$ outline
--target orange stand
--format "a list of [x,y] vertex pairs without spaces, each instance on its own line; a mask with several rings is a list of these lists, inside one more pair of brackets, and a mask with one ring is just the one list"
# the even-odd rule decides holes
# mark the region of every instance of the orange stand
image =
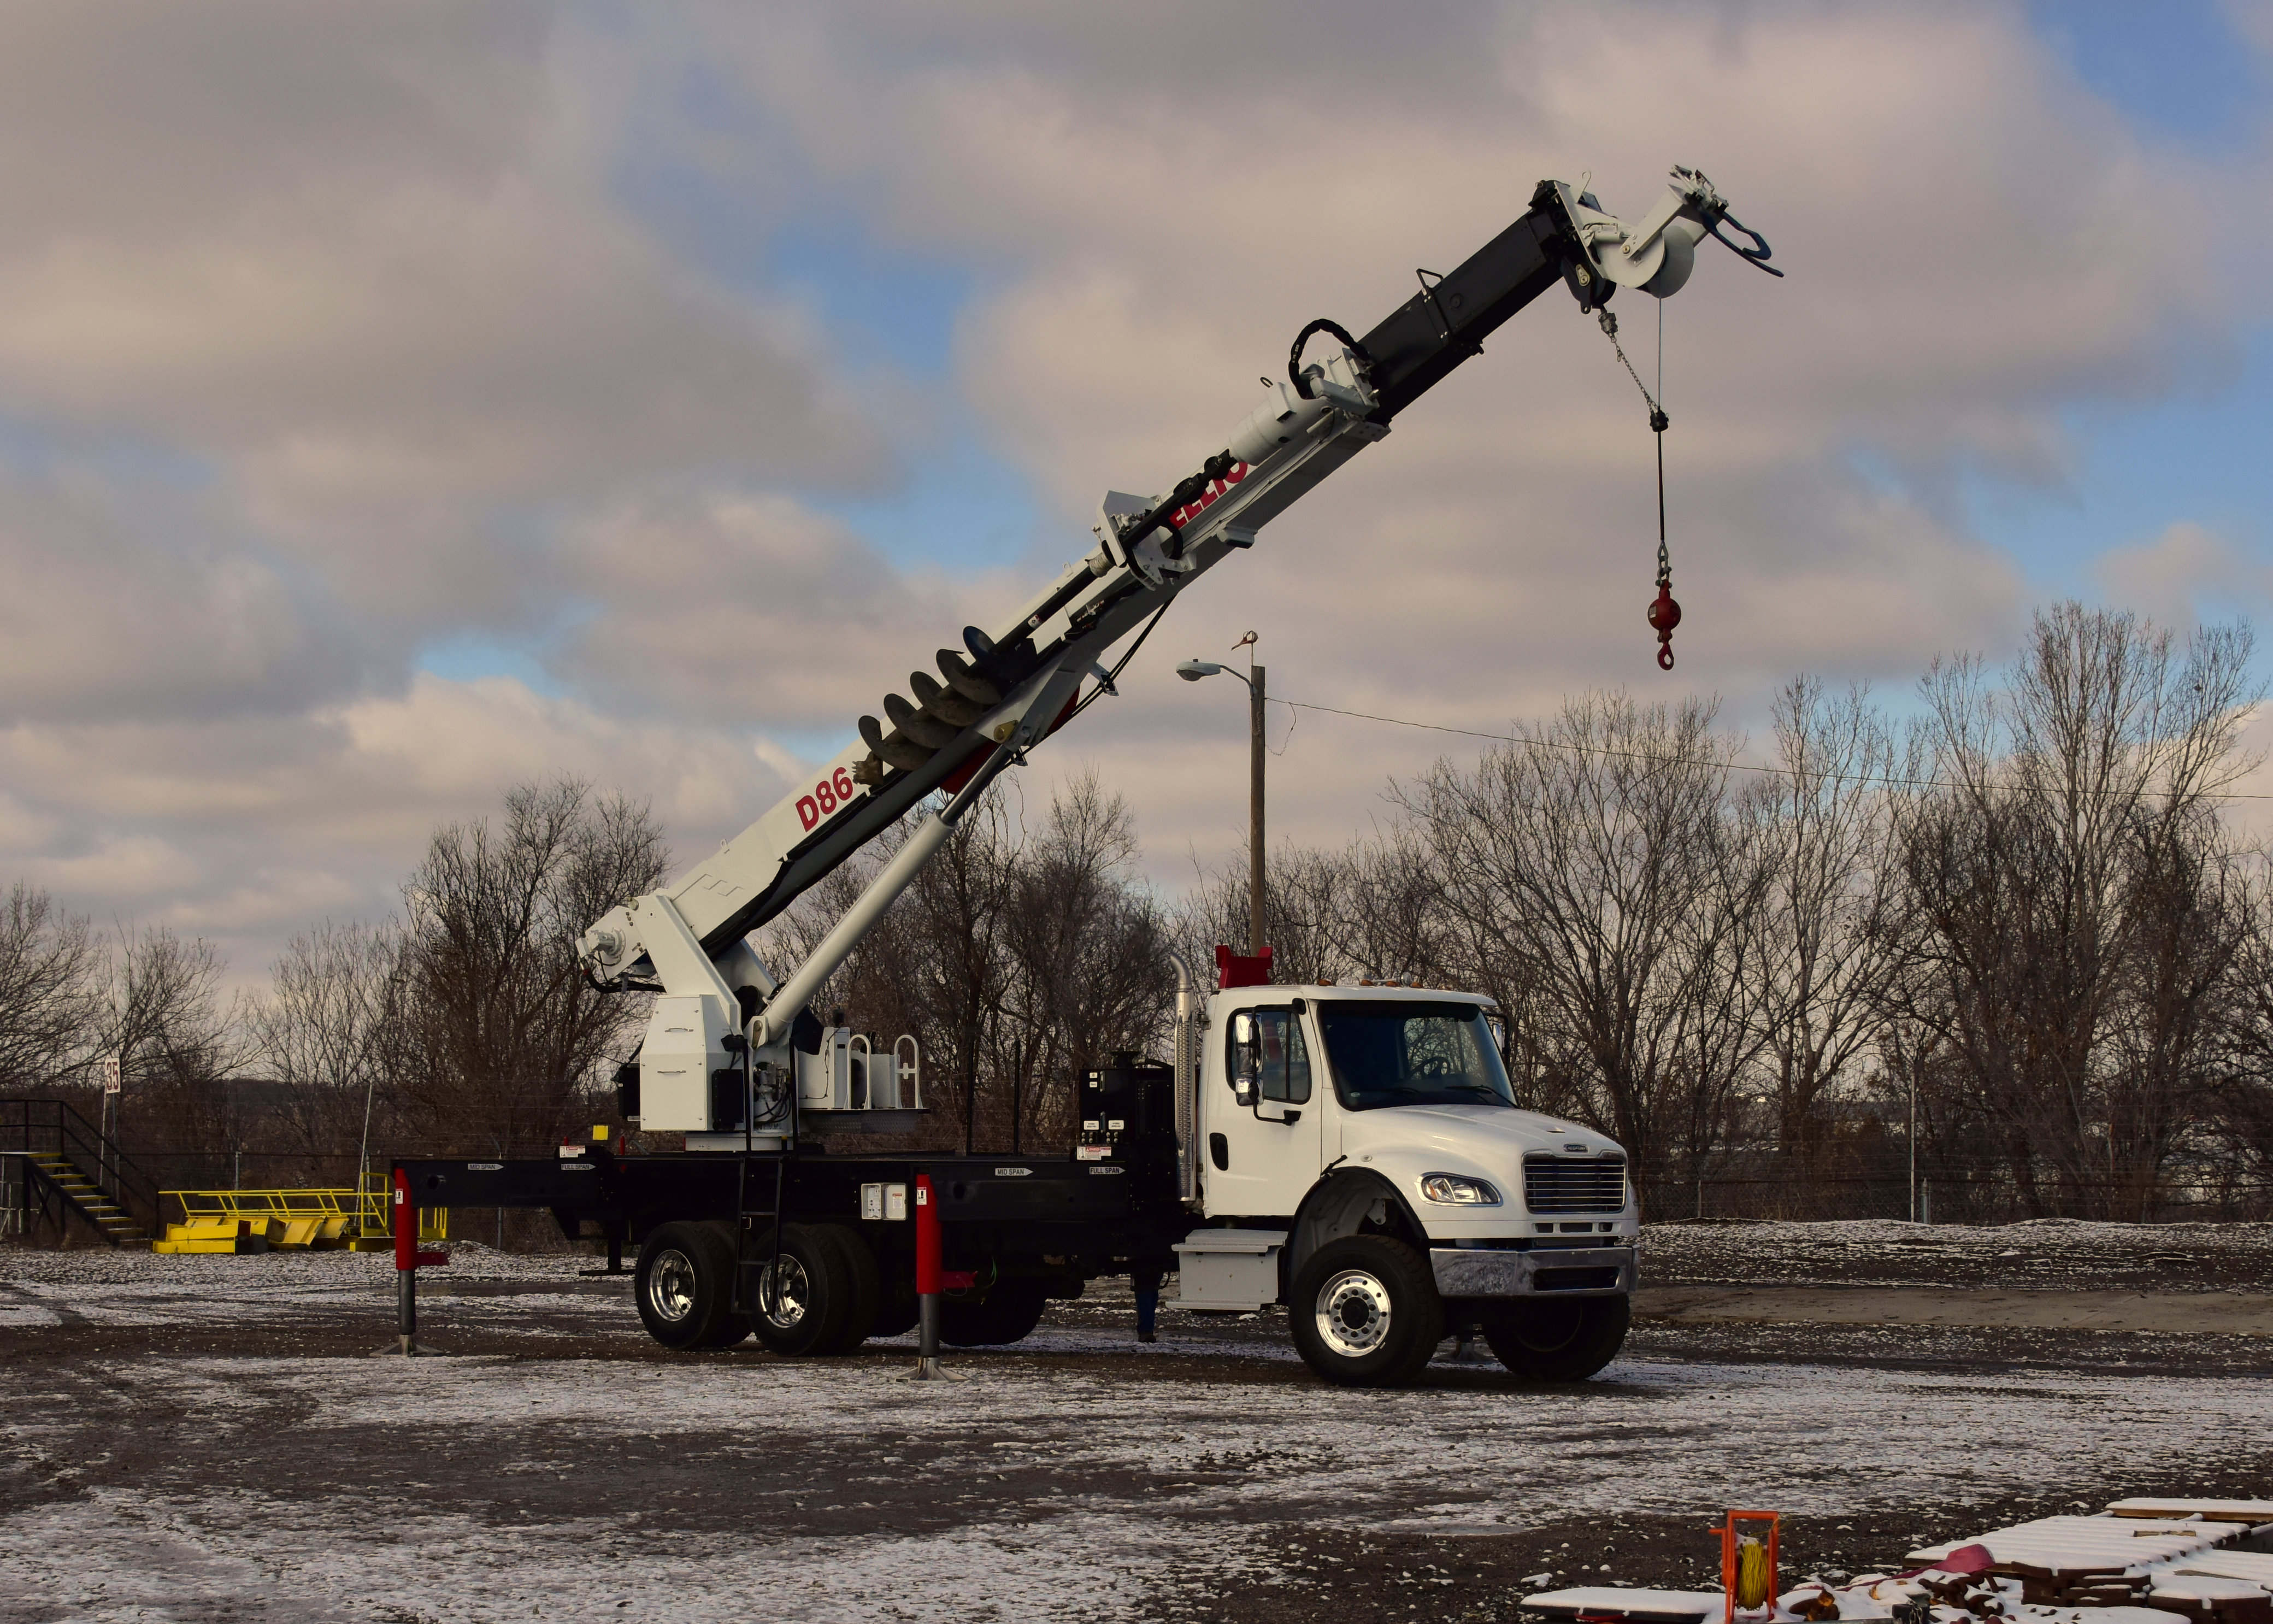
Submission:
[[[1772,1613],[1778,1591],[1779,1514],[1773,1511],[1729,1510],[1722,1534],[1722,1568],[1726,1604],[1723,1624],[1732,1624],[1738,1611],[1738,1595],[1740,1534],[1749,1536],[1765,1545],[1767,1557],[1767,1581],[1766,1595],[1756,1609],[1765,1616]],[[1740,1530],[1739,1523],[1749,1524],[1752,1527]],[[1759,1530],[1765,1524],[1764,1538]]]

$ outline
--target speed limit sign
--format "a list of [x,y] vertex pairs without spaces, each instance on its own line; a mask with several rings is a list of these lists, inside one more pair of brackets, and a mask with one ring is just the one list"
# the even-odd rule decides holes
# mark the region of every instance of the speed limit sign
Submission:
[[107,1095],[116,1095],[122,1093],[122,1065],[119,1057],[114,1056],[104,1059],[103,1064],[104,1092]]

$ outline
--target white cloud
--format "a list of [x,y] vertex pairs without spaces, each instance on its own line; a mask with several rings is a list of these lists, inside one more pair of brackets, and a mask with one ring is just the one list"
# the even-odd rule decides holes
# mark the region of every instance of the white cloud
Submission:
[[208,715],[247,706],[274,711],[346,694],[363,678],[373,641],[364,620],[327,596],[311,591],[274,549],[244,544],[223,507],[201,492],[154,492],[85,463],[41,477],[0,480],[0,714],[13,719]]
[[239,977],[259,977],[279,943],[322,917],[377,917],[396,904],[396,888],[438,825],[492,815],[510,785],[569,775],[650,801],[684,861],[736,831],[784,791],[785,776],[759,761],[746,737],[701,726],[618,720],[576,701],[546,698],[506,678],[460,684],[423,676],[400,696],[364,698],[303,715],[191,723],[20,724],[0,733],[0,781],[13,787],[0,829],[0,859],[79,911],[168,923],[220,940]]
[[2220,8],[2238,34],[2262,55],[2273,56],[2273,0],[2223,0]]
[[[2027,609],[2019,571],[1966,531],[1954,492],[1971,470],[2056,485],[2074,456],[2061,414],[2080,401],[2145,401],[2222,344],[2250,290],[2232,272],[2262,251],[2265,173],[2149,154],[2007,7],[1447,7],[1418,30],[1405,17],[1250,9],[1234,18],[1042,16],[1019,4],[961,9],[951,30],[886,4],[805,12],[784,50],[770,23],[744,30],[740,63],[819,174],[866,197],[902,240],[992,254],[996,275],[961,331],[963,378],[1000,451],[1026,469],[1071,536],[1102,488],[1161,489],[1215,447],[1301,322],[1323,312],[1362,330],[1409,295],[1414,264],[1445,269],[1519,213],[1535,177],[1588,171],[1611,207],[1639,214],[1670,161],[1702,164],[1777,247],[1778,282],[1711,247],[1667,314],[1668,466],[1677,592],[1688,608],[1671,680],[1649,664],[1655,488],[1642,407],[1594,326],[1552,290],[1360,459],[1198,590],[1162,629],[1162,659],[1261,627],[1275,691],[1354,709],[1495,731],[1589,681],[1731,694],[1736,718],[1797,668],[1904,683],[1938,649],[2006,644]],[[1097,754],[1134,793],[1152,843],[1172,846],[1207,800],[1215,751],[1238,751],[1239,709],[1162,693],[1145,716],[1133,689],[1055,748]],[[1369,816],[1383,777],[1462,742],[1349,724],[1339,743],[1285,763],[1286,829],[1344,835]],[[2167,238],[2113,224],[2176,214],[2229,221],[2249,245],[2172,278]],[[1649,368],[1655,308],[1623,304],[1628,349]],[[1268,31],[1285,50],[1241,51],[1249,27]]]
[[634,497],[593,515],[563,550],[577,592],[606,609],[568,636],[561,668],[613,707],[635,713],[739,720],[761,715],[775,728],[820,728],[850,737],[857,714],[878,713],[884,691],[904,687],[911,668],[931,669],[934,648],[957,645],[964,624],[994,618],[1033,588],[1003,571],[951,575],[943,568],[904,572],[850,529],[784,497],[711,492],[694,497]]
[[2262,598],[2267,584],[2266,571],[2244,560],[2227,538],[2190,520],[2173,523],[2147,543],[2111,550],[2095,561],[2095,572],[2111,600],[2144,614],[2160,625],[2183,631],[2196,622],[2199,607],[2206,598],[2252,602]]
[[[2056,485],[2074,455],[2061,423],[2076,402],[2146,400],[2228,346],[2265,246],[2263,168],[2148,153],[2006,6],[1448,5],[1422,14],[1356,3],[1079,10],[1023,0],[571,11],[530,5],[314,8],[19,5],[0,25],[0,853],[85,907],[221,933],[244,974],[316,915],[380,911],[435,823],[483,814],[507,783],[569,771],[653,797],[685,858],[757,815],[799,763],[971,620],[994,620],[1077,551],[1099,490],[1163,488],[1216,447],[1303,320],[1331,313],[1361,330],[1520,214],[1536,178],[1589,170],[1612,207],[1646,208],[1669,162],[1700,162],[1777,246],[1778,282],[1712,249],[1667,315],[1668,455],[1681,665],[1669,680],[1650,663],[1655,487],[1641,406],[1600,333],[1553,290],[1362,456],[1180,605],[1123,687],[1040,757],[1029,798],[1086,759],[1132,795],[1158,874],[1234,847],[1243,824],[1244,710],[1234,690],[1174,683],[1167,666],[1258,628],[1275,694],[1494,733],[1588,682],[1729,693],[1736,715],[1797,668],[1902,681],[1939,648],[1999,646],[2026,609],[2019,572],[1967,531],[1955,491],[1971,471]],[[971,276],[949,386],[930,399],[834,351],[813,303],[774,285],[768,234],[820,211],[877,247]],[[1026,474],[1064,541],[1016,570],[903,569],[814,494],[881,489],[911,442],[966,426]],[[1382,782],[1474,741],[1307,714],[1272,766],[1274,831],[1332,842],[1378,812]],[[535,646],[566,695],[409,676],[412,650],[454,636]],[[2179,527],[2102,569],[2112,592],[2224,590],[2216,540]],[[2217,221],[2218,252],[2173,264],[2170,221]],[[1654,310],[1623,304],[1630,350],[1647,370]]]
[[872,484],[889,461],[852,391],[830,377],[819,340],[789,303],[724,289],[661,249],[614,197],[603,87],[576,80],[548,9],[386,7],[32,7],[1,26],[0,181],[0,410],[63,434],[154,445],[206,463],[272,545],[314,562],[349,599],[386,615],[499,614],[528,598],[542,552],[493,514],[498,504],[552,506],[656,470],[715,467],[837,487]]

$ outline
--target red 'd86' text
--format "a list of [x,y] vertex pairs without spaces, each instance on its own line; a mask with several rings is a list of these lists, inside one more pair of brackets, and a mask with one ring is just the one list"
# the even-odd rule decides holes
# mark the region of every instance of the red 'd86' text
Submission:
[[853,799],[856,790],[847,768],[840,766],[828,778],[816,784],[811,793],[799,797],[795,804],[804,829],[811,831],[824,818]]

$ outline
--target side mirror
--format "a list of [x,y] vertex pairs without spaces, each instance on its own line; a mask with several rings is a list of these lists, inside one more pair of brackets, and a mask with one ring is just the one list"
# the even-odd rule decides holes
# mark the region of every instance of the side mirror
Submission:
[[1251,1014],[1242,1011],[1234,1017],[1234,1041],[1241,1047],[1251,1046],[1255,1037],[1255,1023]]
[[1255,1096],[1255,1079],[1249,1075],[1240,1075],[1234,1079],[1234,1101],[1241,1107],[1249,1107],[1253,1104]]

